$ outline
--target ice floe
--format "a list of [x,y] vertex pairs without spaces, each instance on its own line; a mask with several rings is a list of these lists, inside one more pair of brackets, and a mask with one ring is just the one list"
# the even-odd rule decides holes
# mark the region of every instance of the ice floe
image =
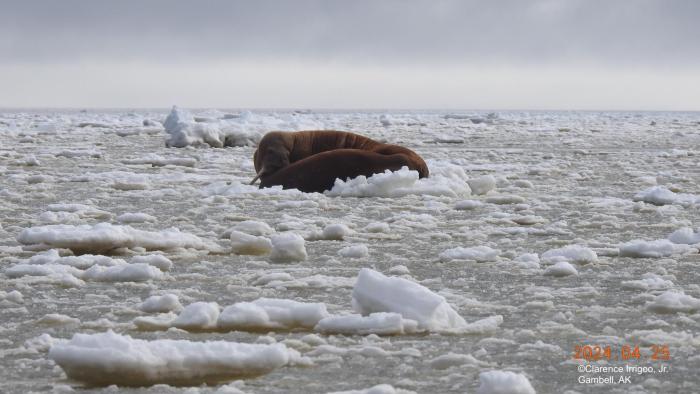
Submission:
[[446,250],[439,255],[440,260],[444,261],[459,260],[473,260],[479,262],[495,261],[501,251],[485,246],[478,246],[469,248],[458,247]]
[[17,238],[17,241],[25,245],[47,245],[54,248],[65,248],[70,249],[76,253],[84,253],[95,252],[100,253],[119,248],[126,248],[141,247],[147,250],[167,250],[181,248],[206,249],[210,247],[205,241],[194,235],[182,232],[178,229],[173,228],[155,232],[135,229],[127,225],[113,225],[109,223],[99,223],[94,225],[50,225],[27,228],[22,231]]
[[409,280],[397,277],[387,277],[376,271],[364,267],[359,273],[352,294],[352,305],[355,311],[363,315],[379,312],[392,312],[401,314],[404,318],[416,321],[419,329],[434,331],[459,331],[467,326],[466,321],[446,302],[445,298],[434,293],[425,287]]
[[490,371],[479,373],[479,380],[480,384],[476,392],[478,394],[535,394],[535,391],[528,379],[525,375],[509,371],[494,370]]
[[633,240],[620,245],[619,250],[619,255],[622,257],[655,258],[664,257],[687,252],[692,249],[687,245],[674,243],[666,239],[660,239],[652,241],[638,240]]
[[658,205],[676,204],[683,205],[694,205],[700,203],[700,196],[698,195],[680,193],[676,193],[663,186],[653,186],[636,194],[633,199],[635,201],[641,201]]
[[282,366],[307,363],[298,353],[282,344],[251,344],[221,341],[193,342],[195,341],[161,339],[149,341],[109,332],[98,334],[76,334],[68,341],[55,344],[50,348],[48,357],[61,367],[69,378],[99,386],[117,385],[122,386],[147,386],[159,383],[173,385],[196,385],[207,382],[211,383],[264,374]]

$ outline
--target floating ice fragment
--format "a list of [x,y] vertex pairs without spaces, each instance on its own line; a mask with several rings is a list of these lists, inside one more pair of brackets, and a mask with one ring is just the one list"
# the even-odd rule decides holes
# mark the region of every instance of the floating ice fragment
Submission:
[[568,261],[574,263],[591,263],[597,261],[597,254],[592,249],[578,245],[570,245],[568,246],[549,250],[542,254],[541,258],[546,262]]
[[369,250],[366,244],[357,244],[355,245],[351,245],[343,248],[338,251],[338,255],[348,258],[363,258],[369,256]]
[[687,252],[691,249],[688,245],[680,244],[676,244],[666,239],[653,240],[655,241],[633,240],[621,245],[619,249],[619,255],[622,257],[659,258]]
[[251,302],[240,302],[225,308],[217,320],[217,327],[221,330],[250,329],[290,329],[299,327],[312,328],[321,320],[329,316],[324,303],[306,303],[283,299],[274,299],[262,298]]
[[572,275],[578,275],[578,272],[575,267],[566,261],[561,261],[546,268],[543,274],[547,276],[553,276],[560,277]]
[[270,255],[270,260],[274,262],[279,262],[302,261],[307,259],[307,253],[305,247],[305,242],[303,238],[297,234],[289,232],[275,235],[271,238],[272,248]]
[[175,227],[157,232],[138,230],[128,226],[113,225],[108,223],[99,223],[95,225],[48,225],[28,228],[23,230],[17,238],[18,242],[26,245],[39,244],[45,244],[55,248],[67,248],[76,253],[105,252],[118,248],[127,247],[141,247],[147,250],[167,250],[179,248],[208,249],[209,245],[195,235],[181,232]]
[[664,186],[654,186],[637,193],[633,198],[634,201],[641,201],[658,205],[676,204],[683,205],[691,205],[700,203],[700,196],[696,195],[679,193],[675,193]]
[[449,261],[457,259],[462,260],[474,260],[478,262],[495,261],[501,251],[485,246],[478,246],[469,248],[458,247],[446,250],[439,255],[440,261]]
[[661,313],[692,312],[700,310],[700,300],[693,297],[682,292],[671,290],[669,290],[657,296],[656,296],[654,300],[647,303],[646,308],[654,312]]
[[296,350],[288,349],[284,344],[248,344],[224,341],[195,342],[191,341],[162,339],[150,341],[135,339],[109,331],[101,334],[75,334],[71,340],[53,345],[47,355],[61,367],[69,378],[100,386],[114,385],[125,386],[146,386],[160,383],[171,385],[197,385],[265,374],[279,367],[305,362]]
[[393,312],[401,314],[405,319],[418,321],[418,328],[433,331],[446,331],[463,329],[467,324],[450,306],[443,297],[432,292],[420,284],[398,277],[387,277],[376,271],[364,267],[360,271],[352,293],[352,303],[354,310],[363,315],[367,315],[377,312]]
[[214,302],[196,302],[185,307],[176,319],[172,322],[172,326],[183,329],[190,330],[202,330],[215,328],[220,312],[218,304]]
[[183,309],[183,307],[179,301],[178,295],[173,294],[167,294],[160,296],[152,296],[148,298],[142,303],[139,305],[139,309],[144,312],[149,313],[164,313],[174,311],[179,311]]
[[388,335],[399,335],[416,331],[418,323],[414,320],[406,319],[399,313],[378,312],[363,316],[358,314],[327,317],[319,321],[313,330],[326,334],[369,335],[367,334]]
[[479,374],[480,385],[475,393],[479,394],[535,394],[536,392],[525,375],[509,371],[491,370],[493,371],[483,372]]

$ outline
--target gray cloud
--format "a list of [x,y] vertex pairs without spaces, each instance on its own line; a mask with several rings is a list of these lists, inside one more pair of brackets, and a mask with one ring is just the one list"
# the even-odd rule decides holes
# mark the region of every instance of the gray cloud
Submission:
[[0,63],[73,62],[78,60],[145,61],[157,63],[186,62],[206,62],[214,60],[269,61],[299,61],[371,65],[432,64],[489,64],[524,65],[576,63],[610,66],[666,68],[700,67],[700,22],[700,2],[692,0],[542,0],[532,1],[510,0],[492,1],[446,0],[406,1],[395,0],[259,1],[87,1],[2,1],[0,17]]

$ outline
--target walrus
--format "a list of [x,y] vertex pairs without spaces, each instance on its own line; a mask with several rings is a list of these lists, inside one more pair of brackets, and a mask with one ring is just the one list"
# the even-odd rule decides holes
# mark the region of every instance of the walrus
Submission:
[[331,189],[336,178],[344,179],[356,177],[360,175],[370,176],[388,169],[393,171],[405,166],[418,172],[420,178],[429,177],[428,167],[420,156],[410,149],[396,145],[382,143],[355,133],[329,130],[316,131],[283,132],[275,131],[267,133],[260,141],[253,157],[256,175],[251,184],[260,179],[260,188],[280,185],[286,189],[296,188],[304,192],[321,192]]

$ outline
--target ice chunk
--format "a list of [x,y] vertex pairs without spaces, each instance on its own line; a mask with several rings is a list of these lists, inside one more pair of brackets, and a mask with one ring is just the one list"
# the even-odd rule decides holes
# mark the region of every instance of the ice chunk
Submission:
[[147,250],[166,250],[180,248],[207,249],[209,245],[195,235],[181,232],[177,229],[173,228],[157,232],[138,230],[128,226],[113,225],[108,223],[99,223],[95,225],[50,225],[34,227],[22,230],[17,238],[18,242],[26,245],[39,244],[45,244],[55,248],[65,248],[70,249],[76,253],[82,253],[95,252],[100,253],[123,247],[141,247]]
[[676,244],[666,239],[660,239],[655,241],[633,240],[621,245],[619,249],[619,255],[622,257],[630,257],[655,258],[669,256],[676,254],[684,253],[690,250],[689,246],[681,244]]
[[172,322],[172,326],[183,329],[190,330],[197,330],[212,329],[216,327],[216,323],[220,313],[218,304],[214,302],[196,302],[185,307],[177,318]]
[[132,257],[129,262],[132,264],[147,264],[158,268],[163,271],[168,271],[172,268],[173,264],[171,260],[164,256],[160,254],[153,254],[149,255],[136,256]]
[[471,193],[475,195],[482,195],[487,193],[492,190],[496,188],[496,180],[494,176],[490,175],[486,175],[480,177],[468,180],[467,182],[471,190]]
[[406,319],[399,313],[395,313],[378,312],[363,316],[358,314],[327,317],[319,321],[313,330],[326,334],[338,334],[361,335],[375,334],[380,335],[396,335],[414,332],[417,328],[418,323],[414,320]]
[[567,261],[573,263],[591,263],[597,261],[597,254],[592,249],[578,245],[570,245],[568,246],[549,250],[542,254],[541,259],[550,263],[561,261]]
[[270,253],[272,251],[273,245],[269,238],[262,236],[257,236],[237,231],[231,231],[230,236],[232,248],[233,252],[240,255],[262,255]]
[[307,253],[305,247],[305,242],[303,238],[297,234],[290,232],[274,235],[271,240],[272,244],[272,249],[270,255],[270,260],[274,262],[279,262],[302,261],[307,259]]
[[499,250],[495,250],[486,246],[478,246],[476,247],[468,248],[458,247],[446,250],[439,255],[440,261],[449,261],[457,259],[464,260],[473,260],[480,262],[492,261],[496,260],[500,252]]
[[380,384],[366,389],[332,392],[326,394],[415,394],[414,392],[400,389],[396,389],[392,386],[388,384]]
[[700,203],[700,196],[689,194],[675,193],[664,186],[654,186],[640,192],[633,197],[633,201],[641,201],[658,205],[676,204],[683,205],[691,205]]
[[75,334],[71,340],[53,345],[47,356],[61,367],[69,378],[100,386],[112,385],[127,386],[141,386],[158,384],[179,385],[198,385],[204,383],[211,383],[264,374],[283,366],[302,362],[299,353],[281,344],[248,344],[224,341],[195,342],[191,341],[162,339],[150,341],[135,339],[109,331],[101,334]]
[[338,251],[338,255],[348,258],[363,258],[369,256],[369,250],[366,244],[357,244],[355,245],[351,245],[343,248]]
[[549,276],[553,276],[560,277],[572,275],[578,275],[578,272],[575,267],[566,261],[561,261],[546,268],[543,274]]
[[149,313],[163,313],[173,311],[179,311],[183,309],[181,304],[177,295],[173,294],[166,294],[161,296],[152,296],[146,299],[144,302],[139,305],[139,309],[144,312]]
[[691,245],[700,243],[700,227],[695,231],[691,228],[686,227],[675,231],[669,235],[668,239],[672,242],[676,244],[684,244]]
[[417,321],[420,329],[435,331],[443,331],[458,330],[466,326],[466,322],[450,306],[443,297],[436,294],[420,284],[398,277],[387,277],[376,271],[364,267],[360,271],[352,293],[352,303],[354,310],[363,315],[367,315],[377,312],[393,312],[401,314],[404,318]]
[[158,280],[163,278],[163,272],[157,268],[147,264],[140,263],[138,264],[130,264],[108,267],[96,265],[91,267],[84,272],[80,278],[84,280],[88,280],[106,282],[138,282],[152,280]]
[[483,372],[479,374],[480,385],[475,393],[479,394],[535,394],[536,392],[525,375],[509,371],[492,370],[492,371]]
[[262,298],[251,302],[240,302],[225,308],[218,319],[217,325],[219,329],[227,330],[242,329],[263,329],[280,328],[289,329],[298,327],[309,328],[313,327],[322,319],[329,316],[324,303],[306,303],[283,299],[274,299]]
[[646,308],[654,312],[661,313],[692,312],[700,310],[700,300],[684,293],[672,290],[669,290],[657,296],[656,296],[654,300],[647,303]]

